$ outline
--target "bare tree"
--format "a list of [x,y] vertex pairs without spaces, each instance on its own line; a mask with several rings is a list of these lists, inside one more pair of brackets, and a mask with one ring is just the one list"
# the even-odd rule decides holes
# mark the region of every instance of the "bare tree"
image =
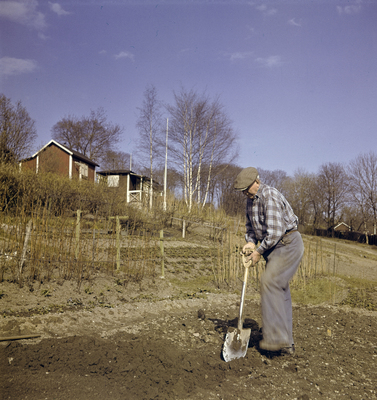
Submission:
[[316,180],[316,175],[305,172],[304,170],[298,169],[294,174],[293,178],[289,178],[284,181],[284,192],[287,199],[291,205],[295,213],[298,217],[300,225],[315,225],[316,216],[314,210],[314,206],[312,193]]
[[347,200],[347,191],[349,187],[349,180],[343,166],[338,163],[328,163],[322,165],[319,170],[317,181],[317,187],[318,193],[321,193],[322,197],[322,209],[328,229],[335,227],[335,221],[341,210]]
[[234,181],[237,175],[241,172],[242,168],[233,164],[229,164],[231,165],[226,165],[226,168],[220,168],[220,172],[216,174],[216,176],[213,180],[213,185],[215,194],[213,202],[218,204],[226,213],[233,216],[241,214],[241,215],[245,215],[246,200],[246,196],[241,192],[234,190]]
[[[181,174],[177,171],[173,169],[167,169],[167,190],[174,194],[179,195],[181,191],[182,185],[182,178]],[[153,175],[155,184],[156,182],[162,186],[164,179],[165,169],[163,165],[159,165],[154,168]],[[149,168],[145,167],[138,167],[137,173],[148,176],[149,172]]]
[[108,150],[105,154],[105,155],[101,164],[101,169],[104,170],[126,170],[130,169],[130,154],[125,152],[119,151]]
[[[179,94],[174,93],[175,104],[166,106],[171,115],[169,129],[170,144],[169,149],[172,159],[177,169],[182,171],[183,181],[183,196],[190,212],[196,197],[197,204],[205,205],[216,165],[231,163],[236,155],[235,147],[236,137],[230,123],[218,98],[212,101],[206,95],[199,95],[193,91],[188,92],[182,88]],[[202,192],[203,183],[205,183],[204,195]]]
[[4,95],[0,93],[0,161],[7,162],[15,162],[27,156],[37,136],[35,125],[35,121],[31,119],[31,118],[19,100],[14,106],[11,102],[11,100]]
[[[162,128],[162,117],[161,104],[157,96],[157,91],[154,85],[149,85],[144,92],[144,97],[142,107],[138,108],[139,112],[139,117],[137,123],[137,127],[139,131],[139,140],[138,153],[141,155],[146,154],[146,149],[150,150],[149,151],[150,175],[151,183],[153,183],[153,165],[154,158],[158,153],[158,149],[162,142],[161,138]],[[152,207],[153,191],[153,184],[150,184],[150,207]],[[148,142],[149,146],[145,146]]]
[[359,209],[363,216],[365,229],[367,224],[369,214],[373,220],[373,226],[374,234],[376,234],[377,228],[377,155],[370,151],[369,153],[360,155],[355,159],[351,161],[348,168],[348,172],[350,176],[350,184],[352,196],[355,203],[358,204]]
[[288,178],[288,176],[286,172],[282,170],[273,170],[273,171],[261,169],[262,168],[257,168],[258,171],[262,182],[269,186],[273,187],[280,191],[281,193],[285,194],[284,191],[284,186],[285,182]]
[[89,117],[84,116],[80,119],[74,116],[69,116],[64,118],[53,126],[52,131],[52,138],[66,145],[70,148],[79,152],[96,162],[99,163],[105,158],[107,150],[113,150],[115,145],[119,142],[123,129],[118,125],[108,122],[106,114],[103,108],[99,108],[95,111],[91,110]]
[[366,231],[365,227],[367,226],[368,220],[365,219],[365,215],[363,215],[362,211],[358,205],[357,203],[353,203],[351,199],[351,201],[349,205],[344,207],[343,209],[342,218],[343,222],[344,222],[350,226],[351,230],[352,231],[361,232],[364,228],[364,231]]

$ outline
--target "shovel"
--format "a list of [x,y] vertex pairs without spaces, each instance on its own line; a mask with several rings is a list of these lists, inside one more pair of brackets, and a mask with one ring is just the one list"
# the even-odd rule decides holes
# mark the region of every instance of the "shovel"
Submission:
[[242,317],[246,287],[248,275],[248,270],[253,261],[246,261],[247,254],[241,253],[245,269],[243,281],[239,312],[238,323],[237,329],[233,328],[229,328],[226,336],[225,341],[223,348],[223,357],[226,362],[236,359],[240,358],[245,357],[247,350],[251,333],[251,329],[243,329],[243,322]]

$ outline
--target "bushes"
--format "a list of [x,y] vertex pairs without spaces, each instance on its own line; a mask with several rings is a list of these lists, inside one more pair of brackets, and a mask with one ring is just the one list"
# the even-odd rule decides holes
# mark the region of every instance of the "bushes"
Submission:
[[95,185],[91,182],[65,178],[55,174],[49,173],[43,173],[35,174],[34,172],[27,170],[20,172],[17,167],[7,164],[0,165],[0,193],[1,211],[9,214],[30,216],[34,213],[38,213],[43,209],[47,209],[50,215],[59,216],[81,209],[89,213],[101,212],[106,215],[113,200],[105,191],[106,188],[100,185]]
[[16,168],[14,165],[2,163],[0,166],[0,203],[1,211],[5,211],[14,208],[17,203],[19,194],[20,184],[20,176],[17,172]]
[[127,203],[126,192],[91,182],[67,178],[51,173],[35,173],[27,169],[20,171],[18,167],[13,165],[0,165],[0,211],[9,217],[16,216],[25,219],[36,216],[55,217],[73,217],[76,210],[81,210],[81,216],[91,214],[97,218],[107,218],[111,216],[128,216],[127,225],[134,231],[153,231],[165,228],[171,224],[173,217],[196,221],[207,220],[217,224],[226,224],[226,216],[224,212],[215,210],[211,207],[207,207],[203,210],[193,208],[192,212],[189,214],[183,202],[169,196],[166,209],[164,210],[162,198],[156,195],[152,211],[149,208],[149,204],[145,204],[141,208]]

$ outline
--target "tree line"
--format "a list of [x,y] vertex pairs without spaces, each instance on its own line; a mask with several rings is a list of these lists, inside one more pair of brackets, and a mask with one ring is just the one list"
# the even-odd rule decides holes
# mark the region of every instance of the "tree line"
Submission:
[[[136,127],[139,134],[135,151],[136,160],[132,160],[132,171],[150,176],[153,180],[163,183],[167,166],[167,188],[185,201],[189,211],[194,207],[202,208],[209,204],[223,209],[230,215],[243,215],[245,208],[245,196],[233,191],[233,180],[242,168],[236,164],[238,153],[236,133],[219,97],[214,97],[181,87],[174,95],[173,104],[166,104],[159,99],[157,91],[153,85],[148,85],[144,92],[142,104],[137,108],[138,116]],[[358,156],[347,165],[336,163],[328,163],[321,165],[316,173],[309,173],[302,169],[297,169],[292,177],[281,170],[268,171],[257,167],[263,182],[280,190],[291,204],[301,224],[308,229],[323,228],[331,230],[340,222],[346,222],[354,231],[376,233],[377,219],[377,156],[373,151]],[[130,153],[118,151],[116,146],[122,139],[124,128],[109,122],[102,107],[85,116],[79,117],[70,115],[63,118],[52,127],[51,134],[53,139],[79,152],[101,165],[102,170],[131,169]],[[37,136],[34,122],[20,102],[13,105],[5,95],[0,94],[0,162],[16,162],[27,156]]]
[[[331,232],[337,224],[344,222],[349,226],[351,231],[367,233],[376,235],[377,221],[377,154],[371,151],[364,154],[360,154],[346,165],[338,163],[325,163],[320,166],[317,173],[309,173],[302,169],[297,169],[293,176],[289,176],[282,170],[269,171],[258,168],[262,182],[281,191],[292,206],[302,226],[306,228],[307,233],[314,233],[314,229],[326,229]],[[221,206],[227,213],[235,215],[245,211],[245,200],[241,194],[234,194],[231,190],[234,177],[243,168],[233,165],[228,167],[227,172],[220,185],[218,193]]]

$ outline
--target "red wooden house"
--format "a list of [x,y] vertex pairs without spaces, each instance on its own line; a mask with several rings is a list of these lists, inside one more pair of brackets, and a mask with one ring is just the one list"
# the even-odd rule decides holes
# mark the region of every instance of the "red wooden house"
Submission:
[[334,231],[340,231],[347,232],[351,230],[351,227],[345,223],[344,222],[340,222],[339,224],[334,227]]
[[99,165],[82,154],[63,145],[53,140],[52,140],[30,157],[20,161],[20,168],[29,168],[36,172],[53,172],[69,178],[85,179],[90,181],[95,182],[96,174],[95,168]]

